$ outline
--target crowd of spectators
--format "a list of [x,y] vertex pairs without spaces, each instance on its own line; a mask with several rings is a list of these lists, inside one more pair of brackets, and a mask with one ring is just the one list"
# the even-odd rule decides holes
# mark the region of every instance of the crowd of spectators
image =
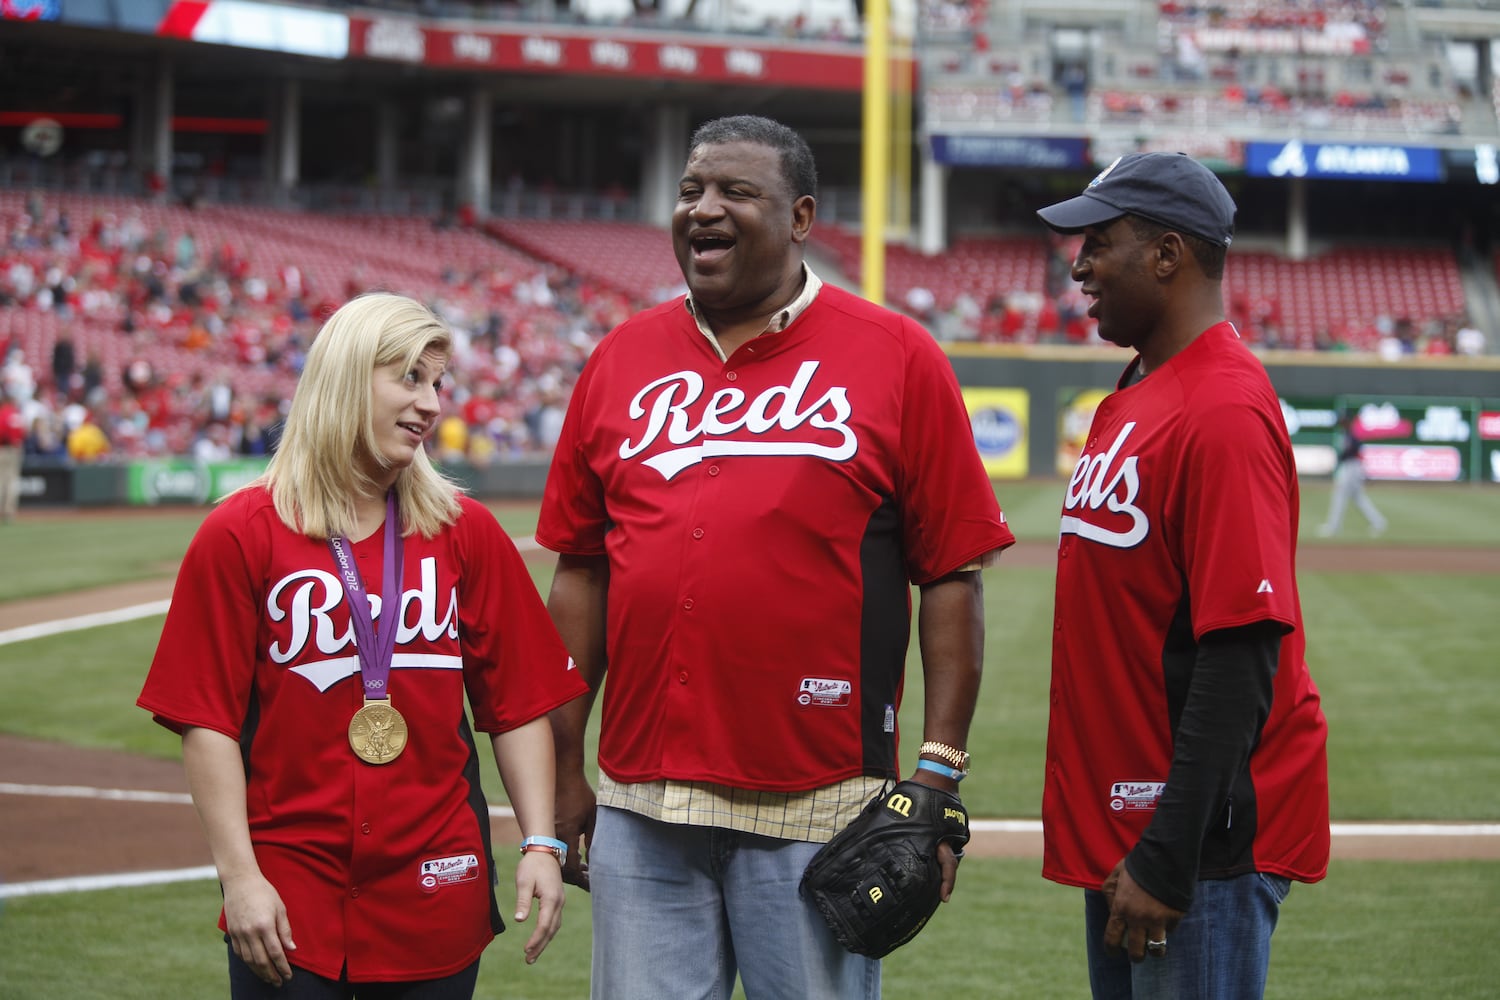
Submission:
[[[1488,352],[1487,337],[1467,312],[1438,311],[1416,314],[1384,310],[1376,303],[1368,312],[1348,313],[1327,307],[1324,320],[1317,326],[1294,323],[1272,282],[1244,280],[1231,259],[1226,298],[1227,317],[1255,349],[1362,353],[1395,362],[1414,357],[1479,356]],[[942,339],[997,344],[1101,345],[1096,322],[1087,315],[1089,302],[1069,273],[1082,238],[1052,234],[1038,251],[1047,257],[1040,287],[980,289],[977,283],[946,286],[939,291],[920,284],[903,288],[899,305]]]
[[[316,255],[307,229],[323,220],[293,212],[279,222],[297,234],[269,255],[241,216],[208,225],[202,209],[156,209],[150,202],[0,193],[0,389],[22,409],[28,461],[87,462],[184,455],[207,461],[269,455],[308,345],[324,319],[347,298],[374,287],[407,292],[427,301],[457,335],[444,414],[429,447],[438,460],[484,464],[547,454],[554,444],[574,380],[599,337],[635,310],[680,288],[643,290],[645,299],[509,247],[490,256],[475,251],[431,262],[433,281],[415,288],[407,271],[393,277],[381,264],[425,255],[411,250],[417,229],[462,228],[463,222],[404,219],[331,232],[332,249]],[[903,280],[902,255],[891,258],[892,295],[942,339],[1002,343],[1098,344],[1087,303],[1068,273],[1077,238],[1053,237],[1046,243],[1011,242],[993,259],[970,247],[930,276],[940,283]],[[1387,358],[1483,354],[1486,336],[1461,314],[1337,316],[1319,330],[1298,329],[1264,281],[1231,287],[1230,316],[1251,343],[1264,348],[1361,351]],[[856,236],[824,247],[852,254]],[[339,249],[356,231],[362,243],[358,252]],[[342,261],[342,270],[328,271],[329,259]],[[494,241],[468,232],[484,248]]]
[[257,260],[227,239],[206,247],[193,231],[191,209],[168,212],[178,227],[152,225],[146,203],[125,211],[101,210],[77,221],[66,207],[35,194],[0,197],[0,383],[24,413],[28,461],[80,462],[183,455],[216,460],[270,453],[308,345],[323,321],[344,299],[375,287],[416,294],[438,312],[455,332],[457,348],[449,376],[447,411],[463,420],[446,422],[432,444],[439,457],[483,463],[548,452],[573,381],[597,338],[643,303],[573,277],[559,268],[508,254],[496,262],[446,261],[435,286],[419,290],[391,281],[353,254],[343,284],[319,287],[298,259]]

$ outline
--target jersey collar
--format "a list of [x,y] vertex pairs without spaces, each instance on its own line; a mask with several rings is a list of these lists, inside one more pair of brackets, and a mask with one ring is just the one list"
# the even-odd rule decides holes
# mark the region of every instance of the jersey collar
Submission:
[[[823,283],[804,260],[802,266],[805,279],[801,292],[789,303],[773,315],[761,335],[783,331],[810,306],[823,286]],[[717,337],[696,307],[690,293],[685,298],[685,307],[700,331],[710,343],[722,361],[728,359],[719,344]]]

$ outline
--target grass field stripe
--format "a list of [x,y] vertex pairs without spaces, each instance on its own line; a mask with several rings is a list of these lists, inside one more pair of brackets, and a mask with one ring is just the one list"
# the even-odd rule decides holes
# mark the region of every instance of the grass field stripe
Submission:
[[[164,599],[114,610],[18,627],[0,632],[0,646],[8,644],[106,625],[118,624],[146,617],[165,614],[171,601]],[[513,539],[518,552],[532,553],[544,550],[531,535]]]
[[117,624],[153,615],[165,614],[170,601],[164,599],[118,609],[20,627],[0,632],[0,645],[65,633],[99,626]]
[[[1358,837],[1367,836],[1390,837],[1416,836],[1423,837],[1485,837],[1500,836],[1500,823],[1478,822],[1375,821],[1371,822],[1336,822],[1329,825],[1333,837]],[[0,781],[0,794],[47,797],[62,797],[173,804],[192,804],[189,794],[157,791],[102,788],[92,786],[27,784]],[[1042,833],[1040,820],[1016,819],[977,819],[970,822],[971,831],[981,833]],[[514,811],[510,806],[494,805],[487,809],[491,817],[514,819]]]
[[[77,785],[55,785],[33,784],[0,781],[0,794],[41,797],[70,798],[189,805],[193,804],[189,794],[163,791],[116,789]],[[514,810],[508,806],[489,806],[489,816],[503,818],[515,818]]]
[[124,873],[108,875],[73,877],[0,885],[0,899],[154,885],[218,878],[214,866],[201,866],[192,868]]

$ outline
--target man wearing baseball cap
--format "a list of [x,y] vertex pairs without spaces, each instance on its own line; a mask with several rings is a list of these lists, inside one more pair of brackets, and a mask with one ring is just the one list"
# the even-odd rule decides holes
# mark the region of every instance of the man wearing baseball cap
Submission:
[[1329,848],[1326,725],[1308,668],[1294,566],[1299,506],[1296,470],[1276,391],[1225,315],[1221,284],[1236,206],[1213,172],[1181,153],[1124,155],[1099,174],[1080,195],[1037,212],[1051,229],[1084,235],[1072,268],[1103,339],[1134,351],[1114,391],[1101,402],[1064,498],[1056,587],[1052,687],[1043,811],[1045,878],[1084,888],[1090,980],[1095,998],[1262,997],[1278,910],[1293,881],[1316,882],[1326,875]]

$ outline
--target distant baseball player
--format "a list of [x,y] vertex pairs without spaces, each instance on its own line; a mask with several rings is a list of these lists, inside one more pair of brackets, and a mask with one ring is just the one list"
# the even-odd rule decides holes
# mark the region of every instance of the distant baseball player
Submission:
[[[587,868],[571,850],[567,875],[593,890],[593,996],[602,1000],[729,997],[738,975],[749,998],[866,998],[880,995],[880,960],[846,950],[798,885],[811,858],[900,770],[896,728],[910,628],[910,586],[919,585],[925,712],[916,780],[954,791],[968,764],[966,744],[981,673],[984,624],[980,570],[1013,541],[979,457],[952,365],[917,322],[821,282],[802,259],[815,214],[816,172],[803,138],[773,121],[747,116],[710,121],[692,139],[672,222],[673,243],[689,292],[621,323],[596,348],[575,387],[547,484],[536,540],[560,554],[548,605],[567,645],[594,691],[604,687],[597,800],[584,775],[584,733],[590,706],[582,701],[553,714],[559,749],[559,835],[573,848],[588,840]],[[950,844],[937,845],[946,899],[958,865]]]
[[0,523],[12,521],[18,509],[24,448],[27,435],[22,410],[12,397],[8,387],[0,386]]
[[1345,412],[1339,415],[1335,440],[1337,458],[1327,518],[1319,528],[1320,536],[1327,537],[1339,534],[1347,506],[1352,501],[1367,521],[1370,534],[1375,537],[1383,534],[1388,525],[1386,519],[1371,499],[1365,487],[1366,476],[1361,457],[1365,433],[1356,414]]
[[355,298],[333,313],[310,346],[279,447],[264,476],[228,497],[208,515],[188,548],[140,704],[182,737],[185,769],[221,884],[232,999],[333,1000],[354,996],[410,1000],[465,1000],[473,994],[481,953],[502,927],[475,729],[486,733],[524,837],[515,873],[515,918],[538,917],[523,952],[534,962],[558,929],[564,896],[561,843],[554,836],[554,749],[546,713],[584,691],[523,562],[491,513],[433,470],[422,444],[437,422],[452,336],[429,309],[401,295],[376,294]]
[[1056,584],[1052,692],[1043,807],[1046,878],[1084,888],[1090,981],[1096,998],[1259,998],[1264,988],[1273,929],[1291,880],[1317,881],[1325,875],[1329,848],[1326,725],[1306,662],[1295,567],[1299,507],[1296,468],[1277,397],[1262,366],[1225,320],[1220,280],[1234,229],[1235,203],[1211,171],[1181,154],[1130,154],[1114,162],[1077,197],[1039,210],[1049,227],[1085,237],[1072,268],[1104,340],[1135,351],[1114,392],[1101,402],[1064,498]]

